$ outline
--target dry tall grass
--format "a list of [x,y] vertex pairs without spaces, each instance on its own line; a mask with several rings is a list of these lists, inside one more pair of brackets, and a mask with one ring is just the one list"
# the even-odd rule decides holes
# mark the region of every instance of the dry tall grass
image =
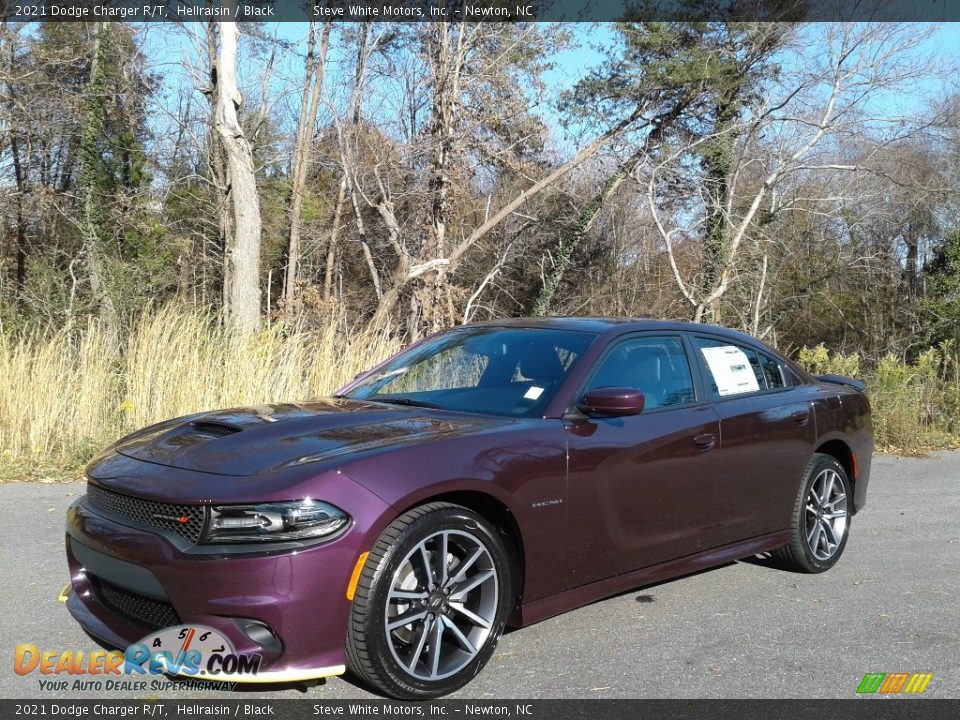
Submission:
[[203,410],[276,401],[297,401],[328,394],[360,371],[399,349],[402,343],[386,334],[365,330],[345,335],[334,330],[288,333],[274,328],[249,337],[232,333],[202,313],[185,312],[182,308],[170,308],[144,316],[124,341],[95,320],[85,326],[15,338],[0,331],[0,479],[23,479],[76,473],[98,448],[134,429],[168,418]]
[[[342,334],[332,325],[322,331],[267,330],[249,337],[227,331],[206,314],[172,307],[143,316],[125,339],[93,320],[85,326],[14,336],[0,329],[0,480],[73,477],[98,449],[128,432],[160,420],[203,410],[278,401],[304,400],[328,394],[360,371],[401,348],[401,341],[385,333],[366,330]],[[960,355],[952,346],[926,352],[915,363],[905,364],[889,356],[874,369],[862,370],[858,357],[832,354],[822,347],[802,350],[799,360],[816,373],[834,372],[865,378],[873,406],[878,446],[913,453],[960,442]]]

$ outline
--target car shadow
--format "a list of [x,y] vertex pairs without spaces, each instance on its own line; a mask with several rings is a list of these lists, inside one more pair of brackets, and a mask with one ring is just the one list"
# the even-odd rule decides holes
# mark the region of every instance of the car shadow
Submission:
[[782,565],[774,559],[772,553],[767,552],[737,560],[738,563],[748,564],[773,570],[780,572],[788,572],[802,574],[804,573]]

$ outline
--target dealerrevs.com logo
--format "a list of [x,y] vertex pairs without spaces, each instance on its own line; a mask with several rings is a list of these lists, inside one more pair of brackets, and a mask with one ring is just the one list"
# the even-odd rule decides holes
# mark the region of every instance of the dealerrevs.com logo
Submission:
[[856,693],[861,695],[870,694],[882,694],[886,695],[905,694],[911,695],[924,693],[933,677],[932,673],[914,673],[901,672],[897,673],[866,673],[857,688]]
[[40,690],[146,690],[143,679],[150,676],[175,675],[205,681],[213,680],[227,682],[250,681],[259,671],[262,657],[258,654],[237,654],[228,639],[212,628],[200,625],[170,626],[147,636],[122,651],[42,650],[34,643],[23,643],[16,646],[14,657],[14,672],[19,675],[27,675],[35,672],[44,677],[40,681]]

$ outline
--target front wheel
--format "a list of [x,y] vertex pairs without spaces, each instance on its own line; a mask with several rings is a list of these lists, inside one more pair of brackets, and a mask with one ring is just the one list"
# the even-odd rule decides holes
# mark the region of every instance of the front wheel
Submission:
[[347,640],[348,663],[354,672],[382,693],[401,699],[434,698],[455,691],[470,681],[489,660],[502,633],[513,595],[509,554],[498,532],[484,518],[465,508],[445,503],[433,503],[415,508],[397,519],[381,534],[364,565],[353,602]]
[[787,569],[809,573],[821,573],[832,567],[843,553],[849,533],[852,503],[851,485],[844,468],[835,458],[824,454],[815,454],[806,469],[792,513],[790,528],[790,543],[772,552],[774,559]]

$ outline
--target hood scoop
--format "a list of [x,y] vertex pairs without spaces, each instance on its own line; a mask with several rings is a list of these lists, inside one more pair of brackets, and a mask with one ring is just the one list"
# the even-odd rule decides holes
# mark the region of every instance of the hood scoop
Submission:
[[220,422],[204,421],[196,421],[191,424],[194,430],[200,434],[216,437],[221,437],[241,432],[242,428],[232,425]]

